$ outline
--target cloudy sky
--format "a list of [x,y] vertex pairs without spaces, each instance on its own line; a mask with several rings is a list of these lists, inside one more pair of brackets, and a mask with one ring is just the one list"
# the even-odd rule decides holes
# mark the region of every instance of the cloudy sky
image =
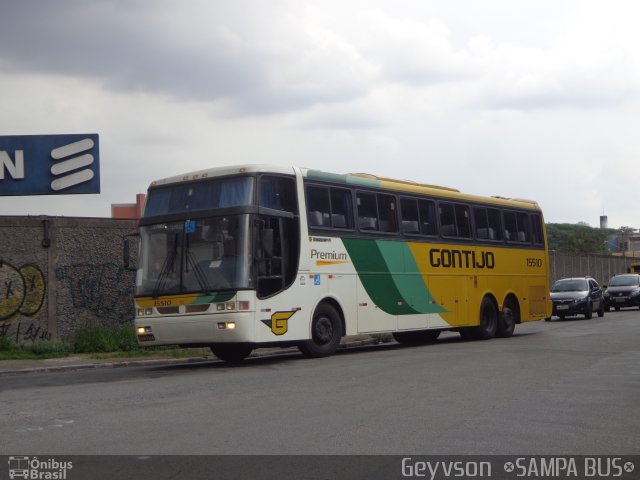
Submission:
[[95,133],[100,135],[101,195],[0,197],[0,215],[109,216],[111,203],[130,203],[155,179],[214,166],[244,163],[267,163],[311,167],[337,173],[363,172],[453,187],[469,193],[535,199],[541,204],[548,222],[586,222],[595,227],[604,212],[611,227],[640,226],[638,203],[640,180],[640,5],[637,1],[541,0],[228,0],[0,0],[0,135]]

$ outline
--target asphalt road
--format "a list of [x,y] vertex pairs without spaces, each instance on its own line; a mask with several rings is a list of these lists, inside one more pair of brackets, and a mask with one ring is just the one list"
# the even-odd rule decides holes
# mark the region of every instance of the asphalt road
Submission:
[[463,342],[457,334],[447,333],[436,344],[414,347],[390,344],[349,349],[329,358],[310,360],[296,354],[251,359],[238,367],[215,361],[189,365],[154,367],[128,367],[0,377],[0,454],[115,454],[138,455],[181,454],[352,454],[439,455],[449,454],[632,455],[640,452],[640,310],[607,313],[604,318],[529,323],[517,326],[514,338]]

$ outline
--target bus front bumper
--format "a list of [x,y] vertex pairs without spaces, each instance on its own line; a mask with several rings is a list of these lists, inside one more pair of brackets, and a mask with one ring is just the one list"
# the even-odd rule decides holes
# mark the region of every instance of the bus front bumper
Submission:
[[139,345],[144,346],[171,345],[206,345],[214,343],[251,343],[255,342],[254,319],[254,312],[243,312],[226,315],[205,316],[153,317],[136,318],[134,323],[137,340]]

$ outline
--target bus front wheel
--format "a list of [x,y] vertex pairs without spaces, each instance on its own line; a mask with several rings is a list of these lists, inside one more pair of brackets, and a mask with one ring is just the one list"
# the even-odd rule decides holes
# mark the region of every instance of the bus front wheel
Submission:
[[335,308],[327,303],[321,303],[314,312],[311,324],[311,339],[303,342],[299,346],[300,351],[306,356],[315,358],[329,356],[335,352],[340,342],[342,335],[342,324],[340,316]]
[[213,344],[209,346],[214,355],[221,360],[232,363],[240,362],[249,356],[254,348],[248,345],[229,343],[231,344]]

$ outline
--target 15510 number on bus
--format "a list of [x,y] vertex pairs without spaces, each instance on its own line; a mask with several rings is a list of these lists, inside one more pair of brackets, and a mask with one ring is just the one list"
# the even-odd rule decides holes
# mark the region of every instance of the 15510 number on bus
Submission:
[[529,257],[527,258],[526,259],[526,266],[529,267],[540,268],[544,265],[542,259]]

